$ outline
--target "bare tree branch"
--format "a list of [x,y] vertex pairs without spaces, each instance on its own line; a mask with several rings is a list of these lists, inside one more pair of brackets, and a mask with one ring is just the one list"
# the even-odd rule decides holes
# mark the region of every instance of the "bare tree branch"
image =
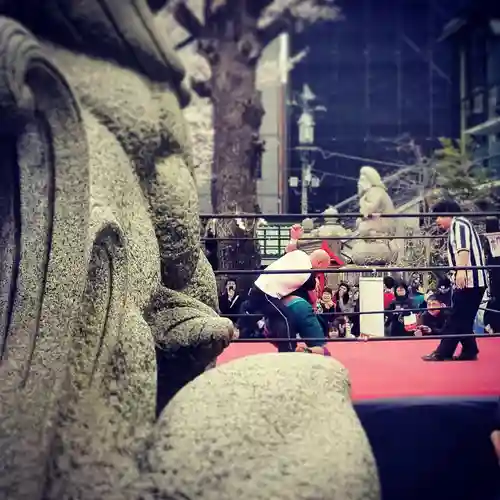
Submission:
[[209,80],[204,80],[191,77],[190,81],[192,89],[196,92],[199,97],[204,98],[212,98],[212,88],[211,84]]
[[180,26],[188,32],[190,36],[197,39],[201,37],[204,29],[204,26],[193,12],[187,5],[184,1],[174,3],[171,8],[174,19],[178,22]]
[[265,9],[266,9],[272,4],[274,0],[246,0],[246,10],[249,15],[256,19],[260,18]]
[[277,0],[268,4],[267,8],[263,11],[259,21],[259,33],[261,41],[266,45],[270,43],[275,38],[284,32],[301,29],[306,26],[313,24],[319,21],[331,21],[339,18],[339,10],[335,4],[335,0]]
[[272,21],[264,28],[261,28],[258,33],[258,37],[264,47],[271,43],[272,41],[282,33],[290,31],[293,29],[295,19],[291,10],[286,8],[283,12]]
[[197,39],[193,36],[189,36],[177,44],[175,45],[174,49],[177,50],[184,49],[182,48],[186,47],[195,41]]

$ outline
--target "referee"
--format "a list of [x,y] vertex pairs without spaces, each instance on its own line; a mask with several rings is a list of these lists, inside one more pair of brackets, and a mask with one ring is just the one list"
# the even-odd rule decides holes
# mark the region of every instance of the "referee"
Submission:
[[[435,351],[422,357],[426,361],[441,361],[452,360],[471,361],[476,360],[479,352],[475,337],[473,335],[473,325],[487,285],[487,272],[483,269],[471,269],[463,270],[459,269],[454,271],[454,288],[452,298],[451,312],[441,335],[452,335],[463,334],[463,337],[443,339]],[[480,239],[474,227],[465,217],[459,216],[454,217],[448,216],[444,217],[438,216],[436,220],[438,226],[449,233],[447,245],[448,260],[450,268],[463,267],[485,266],[485,257]],[[461,207],[454,200],[444,200],[437,203],[433,208],[433,213],[461,213]],[[462,351],[457,357],[453,356],[459,341],[462,345]]]

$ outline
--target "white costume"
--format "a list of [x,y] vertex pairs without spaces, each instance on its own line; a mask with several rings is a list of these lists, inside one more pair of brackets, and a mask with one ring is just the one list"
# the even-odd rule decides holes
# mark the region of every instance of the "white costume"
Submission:
[[[290,294],[302,286],[310,277],[312,273],[298,273],[296,274],[263,274],[258,277],[254,284],[262,292],[274,298],[280,299]],[[265,270],[303,270],[312,269],[311,261],[308,254],[301,250],[295,250],[284,255],[265,268]]]

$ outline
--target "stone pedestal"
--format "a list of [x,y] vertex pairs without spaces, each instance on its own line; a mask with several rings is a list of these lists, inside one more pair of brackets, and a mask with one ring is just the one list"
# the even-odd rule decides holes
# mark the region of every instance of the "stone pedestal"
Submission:
[[[351,233],[339,223],[337,210],[333,208],[329,208],[323,213],[324,219],[324,224],[317,228],[314,228],[312,220],[308,219],[304,220],[302,224],[304,231],[304,235],[298,243],[298,247],[308,253],[321,248],[325,241],[330,251],[331,251],[341,259],[341,251],[342,243],[340,239],[328,239],[335,238],[346,237]],[[336,289],[340,281],[339,273],[328,273],[325,275],[326,279],[325,285],[331,288]]]
[[372,240],[359,240],[353,243],[351,252],[353,263],[359,265],[385,265],[396,260],[397,256],[397,251],[388,239],[374,239]]

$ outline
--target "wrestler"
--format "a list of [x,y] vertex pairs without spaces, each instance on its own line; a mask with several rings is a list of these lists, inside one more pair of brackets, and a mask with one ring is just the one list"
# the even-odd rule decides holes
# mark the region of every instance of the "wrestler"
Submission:
[[[324,273],[320,273],[316,273],[317,285],[315,289],[310,292],[310,301],[316,310],[326,284],[326,278]],[[297,249],[299,240],[304,236],[304,230],[300,224],[294,224],[290,230],[290,239],[285,251],[290,252]],[[322,241],[321,245],[321,249],[327,253],[330,259],[330,263],[333,260],[338,265],[343,266],[344,264],[330,249],[326,241]]]
[[305,352],[325,355],[329,356],[330,354],[326,346],[326,339],[325,330],[320,321],[319,315],[315,313],[313,308],[308,299],[293,291],[289,296],[283,298],[282,303],[286,306],[288,314],[292,322],[292,326],[301,342],[295,348],[296,352]]
[[[291,339],[289,345],[284,345],[279,350],[288,351],[295,351],[295,343],[296,333],[286,305],[280,300],[288,296],[298,289],[309,284],[312,291],[316,286],[315,274],[310,271],[317,269],[326,269],[330,263],[330,258],[324,250],[316,250],[309,255],[302,250],[293,250],[276,260],[264,270],[268,271],[291,270],[304,270],[304,273],[286,274],[260,274],[250,291],[245,313],[250,314],[260,314],[266,318],[268,326],[274,337]],[[254,329],[255,325],[247,318],[242,318],[238,327],[244,336],[245,329]]]

